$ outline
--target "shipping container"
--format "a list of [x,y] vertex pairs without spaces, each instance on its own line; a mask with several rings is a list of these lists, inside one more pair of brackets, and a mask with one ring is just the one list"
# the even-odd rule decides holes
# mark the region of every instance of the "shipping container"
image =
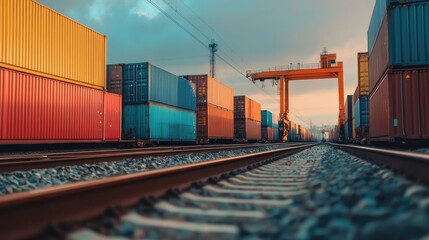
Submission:
[[189,75],[184,77],[190,81],[195,84],[196,88],[197,96],[197,104],[200,105],[207,105],[205,104],[216,106],[230,111],[234,111],[234,89],[207,75]]
[[400,141],[429,140],[429,109],[426,104],[429,103],[429,69],[421,70],[396,71],[390,72],[383,78],[378,86],[373,92],[370,97],[369,106],[369,129],[371,141]]
[[83,142],[102,142],[104,130],[109,141],[119,139],[117,134],[121,127],[117,125],[120,120],[117,113],[110,113],[110,111],[120,111],[120,100],[108,94],[105,106],[108,112],[106,117],[110,128],[103,130],[104,121],[104,95],[103,91],[92,88],[77,85],[2,68],[0,68],[0,142],[3,144],[26,143],[60,143]]
[[122,122],[121,124],[122,112],[122,97],[121,95],[105,92],[104,101],[104,114],[105,118],[104,131],[104,141],[109,142],[113,141],[116,142],[121,140],[121,130]]
[[144,104],[150,102],[155,102],[194,111],[196,110],[196,99],[195,86],[184,78],[175,75],[151,64],[147,62],[143,63],[139,63],[123,64],[123,100],[124,104]]
[[[369,77],[370,91],[375,87],[379,80],[383,78],[383,74],[389,69],[429,66],[429,29],[426,24],[429,20],[429,1],[414,1],[398,5],[392,3],[383,16],[378,33],[372,42],[369,38],[368,47],[373,46],[369,59],[370,70]],[[372,24],[369,31],[372,31]]]
[[124,105],[123,108],[123,124],[122,128],[123,132],[123,139],[133,139],[145,141],[146,143],[169,142],[196,142],[196,112],[188,110],[173,107],[166,105],[153,102],[149,102],[148,104]]
[[261,127],[261,140],[267,142],[272,142],[276,139],[275,138],[274,136],[275,132],[273,127],[268,127],[264,126],[266,127]]
[[261,122],[261,104],[251,99],[246,96],[234,96],[234,118],[237,119],[250,119],[259,122]]
[[352,123],[353,119],[353,95],[347,95],[345,105],[345,138],[347,141],[351,141],[353,136],[353,127]]
[[366,97],[369,93],[368,71],[368,53],[358,53],[358,79],[359,95],[364,96],[362,95],[366,95]]
[[107,74],[106,85],[107,91],[113,93],[117,94],[122,95],[123,72],[123,64],[116,64],[112,65],[107,65]]
[[249,119],[244,119],[240,118],[242,119],[234,119],[234,138],[238,141],[257,141],[261,140],[261,122],[256,121]]
[[354,104],[355,125],[356,128],[361,126],[368,126],[369,119],[368,116],[369,116],[368,109],[368,97],[366,96],[361,96]]
[[234,136],[234,116],[233,112],[216,106],[206,105],[201,105],[197,107],[197,138],[199,143],[208,143],[212,141],[222,141],[233,140]]
[[272,127],[273,125],[273,116],[271,112],[267,110],[262,110],[261,113],[261,126],[264,127]]
[[376,2],[373,11],[368,31],[368,50],[370,54],[371,52],[375,42],[378,35],[384,18],[389,9],[401,7],[407,7],[408,5],[417,3],[422,2],[428,2],[428,0],[376,0]]
[[274,142],[278,142],[280,140],[279,137],[279,132],[278,127],[273,127],[274,133]]
[[106,37],[34,1],[26,0],[1,0],[0,5],[0,67],[11,69],[44,77],[99,89],[105,89],[106,75]]

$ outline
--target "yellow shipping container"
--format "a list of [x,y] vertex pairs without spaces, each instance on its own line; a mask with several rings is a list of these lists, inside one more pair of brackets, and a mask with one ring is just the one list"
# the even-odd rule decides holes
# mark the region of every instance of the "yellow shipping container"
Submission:
[[106,59],[106,37],[32,0],[0,0],[0,66],[28,73],[99,89],[105,89]]
[[368,53],[358,53],[358,80],[359,92],[359,96],[367,96],[369,93],[368,71]]

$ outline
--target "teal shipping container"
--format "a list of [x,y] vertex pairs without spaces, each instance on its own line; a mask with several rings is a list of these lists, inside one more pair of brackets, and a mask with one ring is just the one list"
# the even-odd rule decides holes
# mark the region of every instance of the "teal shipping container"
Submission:
[[123,139],[134,139],[145,140],[149,142],[196,142],[196,112],[177,108],[157,103],[149,102],[149,104],[127,105],[123,105]]
[[273,127],[274,131],[274,140],[275,142],[279,141],[279,137],[278,134],[279,136],[278,131],[278,126],[279,125],[275,124],[278,125]]
[[[416,0],[412,1],[398,0],[377,0],[368,31],[368,49],[370,54],[370,58],[386,57],[379,54],[380,50],[376,49],[375,54],[372,54],[373,49],[377,46],[376,41],[384,41],[379,46],[388,48],[388,65],[394,67],[415,67],[429,65],[429,1]],[[383,20],[386,15],[388,32],[387,36],[383,36],[383,34],[380,30],[383,24]]]
[[273,115],[270,111],[266,110],[262,110],[261,113],[261,126],[264,127],[273,127]]
[[155,66],[147,62],[143,63],[123,64],[123,104],[145,104],[149,102],[155,102],[185,109],[196,111],[196,94],[194,84],[185,79]]
[[415,3],[424,2],[428,2],[428,0],[376,0],[376,2],[373,11],[368,31],[368,52],[371,53],[383,21],[384,17],[388,11],[388,10],[399,6],[399,7],[404,6]]
[[368,126],[369,122],[368,102],[368,97],[366,96],[361,96],[354,104],[355,128],[359,128],[361,126]]

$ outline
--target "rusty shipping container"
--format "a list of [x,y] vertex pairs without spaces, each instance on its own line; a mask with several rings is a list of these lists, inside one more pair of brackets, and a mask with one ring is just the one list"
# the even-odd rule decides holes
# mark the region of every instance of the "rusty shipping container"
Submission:
[[111,65],[107,65],[106,82],[106,87],[107,91],[113,93],[121,95],[123,94],[123,64],[113,64]]
[[233,140],[234,136],[234,90],[228,86],[213,78],[207,75],[187,75],[189,76],[182,76],[194,84],[196,88],[197,106],[197,139],[199,143],[218,142],[228,142]]
[[234,118],[237,119],[250,119],[256,121],[261,122],[261,104],[251,99],[246,96],[234,96]]
[[197,107],[197,139],[199,143],[207,143],[211,140],[216,141],[232,140],[234,136],[234,115],[232,111],[227,111],[224,109],[215,106],[207,105],[202,105]]
[[261,140],[264,141],[270,142],[275,141],[275,132],[273,127],[261,127]]
[[111,93],[105,92],[104,101],[104,114],[105,118],[104,123],[105,121],[104,128],[104,141],[109,142],[113,141],[116,142],[121,140],[122,112],[122,96],[118,94]]
[[382,79],[380,83],[370,96],[369,107],[369,132],[371,141],[402,141],[425,140],[429,140],[429,109],[427,105],[429,102],[429,69],[419,70],[396,71],[390,72]]
[[0,5],[0,67],[11,69],[49,78],[99,89],[105,89],[106,75],[106,37],[34,1],[26,0],[1,0]]
[[363,95],[367,96],[369,93],[368,71],[368,67],[369,63],[368,64],[369,58],[368,53],[358,53],[357,57],[358,59],[358,79],[359,95],[363,96]]
[[[100,90],[50,79],[7,69],[0,68],[0,143],[5,144],[36,143],[60,143],[83,142],[101,142],[105,140],[103,134],[110,141],[120,139],[120,128],[121,104],[119,95],[107,94]],[[105,122],[108,123],[108,128],[104,130]],[[106,103],[103,102],[106,94]]]
[[249,119],[234,119],[234,137],[236,141],[244,142],[251,141],[257,141],[261,140],[261,122],[259,122]]
[[190,81],[195,84],[197,92],[197,105],[204,105],[206,104],[216,106],[230,111],[234,111],[234,89],[207,75],[189,75],[184,77]]

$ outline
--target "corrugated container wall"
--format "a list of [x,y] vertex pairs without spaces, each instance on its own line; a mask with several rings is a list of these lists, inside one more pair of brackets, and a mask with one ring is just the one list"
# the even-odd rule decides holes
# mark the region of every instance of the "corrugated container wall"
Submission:
[[196,85],[197,99],[197,104],[200,105],[208,104],[222,108],[232,111],[234,110],[234,89],[207,75],[189,75],[184,77]]
[[245,96],[234,96],[234,118],[237,119],[249,119],[260,122],[261,120],[261,104]]
[[368,53],[358,53],[358,79],[359,95],[368,95],[369,93],[368,71]]
[[36,75],[73,83],[103,90],[105,87],[106,77],[106,37],[102,35],[34,1],[26,0],[1,0],[0,5],[0,66]]
[[147,62],[143,63],[123,64],[123,102],[126,104],[144,104],[150,102],[155,102],[181,108],[196,111],[196,103],[195,86],[185,79],[170,73]]
[[352,118],[353,114],[353,95],[348,95],[346,99],[345,106],[345,138],[346,140],[350,140],[352,138],[353,132]]
[[174,108],[166,105],[150,102],[149,104],[127,105],[123,106],[123,134],[124,139],[135,139],[146,140],[150,142],[196,142],[196,124],[195,122],[196,116],[195,112],[178,108]]
[[376,0],[376,2],[373,11],[368,31],[368,50],[370,54],[371,52],[382,24],[383,19],[387,12],[389,8],[400,6],[402,5],[402,7],[410,3],[426,2],[429,0]]
[[261,127],[261,138],[264,142],[265,141],[271,142],[275,140],[274,134],[275,134],[274,128],[272,127]]
[[370,133],[371,141],[425,140],[429,139],[429,108],[426,106],[429,101],[429,69],[423,70],[398,71],[387,74],[381,81],[380,85],[376,88],[371,96],[369,101]]
[[244,140],[244,141],[248,140],[253,141],[257,141],[261,140],[261,123],[253,120],[247,119],[234,119],[234,137],[238,140]]
[[261,113],[261,126],[264,127],[274,127],[274,117],[272,113],[270,111],[266,110],[262,110]]
[[[20,72],[0,68],[0,142],[5,143],[45,143],[52,142],[56,143],[63,142],[101,142],[103,139],[103,100],[104,92],[96,89],[80,86]],[[111,124],[115,124],[118,120],[112,120]],[[112,128],[120,129],[120,126],[112,126]],[[113,133],[110,137],[116,138]]]
[[122,95],[123,72],[123,65],[121,64],[116,64],[114,65],[107,65],[107,74],[106,85],[107,91],[113,93],[117,94]]
[[[413,1],[413,2],[401,5],[390,5],[387,11],[374,9],[374,15],[381,15],[375,19],[380,20],[380,24],[373,23],[374,19],[373,17],[368,33],[377,30],[377,35],[368,38],[368,46],[371,50],[369,60],[370,69],[369,78],[370,92],[372,91],[387,69],[393,69],[425,66],[429,65],[429,27],[425,24],[429,22],[429,1]],[[376,29],[374,26],[378,26]]]
[[227,111],[221,108],[215,106],[207,105],[197,106],[197,137],[199,142],[206,142],[211,139],[215,140],[224,139],[233,139],[234,135],[234,116],[232,111]]
[[121,138],[121,130],[122,122],[121,124],[122,114],[122,97],[121,95],[105,92],[104,103],[104,110],[105,120],[104,129],[105,127],[104,134],[104,141],[119,141]]
[[366,96],[361,96],[354,104],[355,126],[355,128],[357,128],[361,126],[368,126],[369,119],[368,116],[369,116],[368,109],[368,97]]

